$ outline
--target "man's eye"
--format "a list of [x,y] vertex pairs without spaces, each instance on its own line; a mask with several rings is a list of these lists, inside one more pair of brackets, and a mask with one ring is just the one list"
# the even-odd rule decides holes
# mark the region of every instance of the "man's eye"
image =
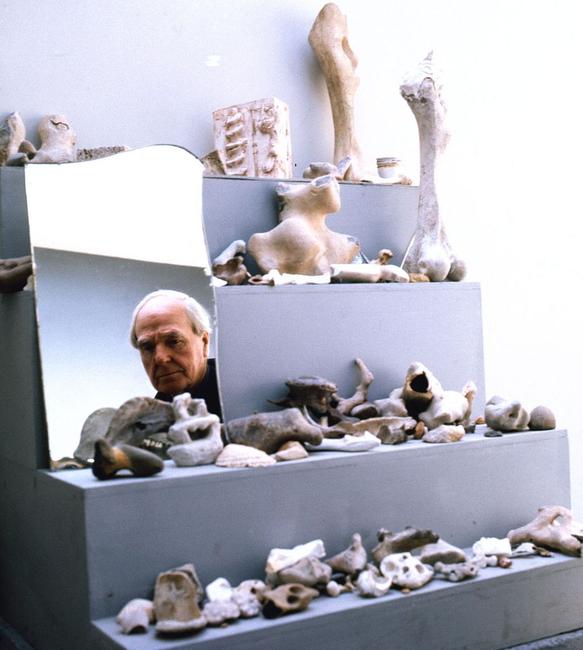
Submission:
[[138,346],[141,353],[151,353],[153,349],[153,345],[151,343],[145,342],[140,342]]
[[181,347],[183,345],[183,341],[181,338],[175,337],[171,337],[167,342],[167,343],[170,347],[177,348]]

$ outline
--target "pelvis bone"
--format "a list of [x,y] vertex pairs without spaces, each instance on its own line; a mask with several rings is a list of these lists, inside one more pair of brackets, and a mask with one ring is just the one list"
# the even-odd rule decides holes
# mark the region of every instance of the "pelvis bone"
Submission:
[[466,271],[464,263],[454,255],[447,237],[440,209],[440,202],[437,192],[438,178],[438,167],[450,137],[445,122],[446,110],[441,91],[441,85],[433,65],[431,52],[415,71],[404,80],[401,86],[401,93],[411,109],[417,121],[419,130],[420,150],[420,180],[417,228],[411,245],[405,257],[403,268],[410,273],[420,273],[428,276],[431,281],[462,280]]
[[326,224],[326,216],[340,209],[339,185],[335,178],[329,175],[315,179],[309,183],[295,185],[284,183],[278,183],[276,190],[282,206],[279,217],[280,223],[271,231],[252,235],[248,243],[248,250],[263,273],[276,269],[283,273],[314,275],[320,275],[329,272],[331,263],[350,263],[361,249],[358,243],[353,237],[331,231]]

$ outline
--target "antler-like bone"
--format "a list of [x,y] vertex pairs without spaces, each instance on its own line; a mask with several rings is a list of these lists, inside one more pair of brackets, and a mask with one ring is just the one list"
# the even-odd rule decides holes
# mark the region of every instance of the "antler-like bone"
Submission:
[[401,86],[401,93],[411,109],[418,123],[420,146],[420,183],[417,227],[412,244],[405,258],[403,267],[409,272],[426,274],[432,281],[452,280],[457,281],[462,280],[465,275],[465,264],[455,257],[448,241],[440,211],[437,183],[439,164],[450,137],[445,121],[446,109],[441,93],[441,85],[433,67],[432,53],[429,53],[416,70],[404,80]]
[[[531,542],[538,546],[542,546],[557,550],[568,555],[581,556],[581,542],[571,534],[572,513],[567,507],[557,506],[546,506],[539,508],[538,514],[533,521],[518,529],[510,530],[507,536],[513,546],[525,542]],[[557,520],[561,518],[561,523]]]
[[374,165],[368,165],[365,161],[355,135],[354,118],[354,97],[359,84],[359,79],[355,71],[359,61],[349,45],[346,18],[335,3],[328,3],[321,9],[310,31],[308,39],[325,77],[330,99],[335,133],[334,162],[337,166],[346,156],[350,156],[352,164],[345,176],[346,180],[364,181],[378,180]]

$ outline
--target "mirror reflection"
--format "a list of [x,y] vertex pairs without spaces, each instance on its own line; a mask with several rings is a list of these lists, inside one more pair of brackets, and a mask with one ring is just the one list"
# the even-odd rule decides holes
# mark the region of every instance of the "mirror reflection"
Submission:
[[[214,306],[202,220],[202,166],[192,154],[178,147],[159,145],[89,162],[31,166],[26,169],[26,187],[35,274],[37,315],[49,445],[52,460],[73,456],[83,425],[91,413],[103,408],[114,410],[131,397],[146,396],[170,399],[177,389],[200,389],[216,395],[208,410],[221,412],[214,368]],[[199,308],[199,320],[192,319],[192,305],[183,303],[182,293],[193,298]]]

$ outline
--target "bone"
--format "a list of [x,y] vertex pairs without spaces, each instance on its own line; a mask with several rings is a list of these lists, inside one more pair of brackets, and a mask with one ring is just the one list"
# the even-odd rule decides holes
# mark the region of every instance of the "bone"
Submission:
[[508,432],[515,431],[519,431],[527,429],[529,422],[529,414],[522,406],[520,402],[516,400],[507,400],[499,396],[495,395],[486,403],[485,410],[485,418],[487,426],[496,431]]
[[86,419],[82,427],[79,443],[74,453],[74,457],[85,462],[89,461],[93,456],[94,448],[96,440],[105,436],[117,409],[109,407],[104,407],[92,412]]
[[329,230],[325,217],[340,210],[340,192],[337,180],[330,175],[320,177],[308,183],[297,184],[279,183],[276,189],[282,207],[279,217],[280,223],[269,232],[252,234],[248,242],[248,250],[263,274],[275,268],[282,273],[306,275],[321,275],[329,272],[331,264],[350,263],[360,251],[360,247],[355,238]]
[[360,533],[354,533],[352,537],[351,545],[346,549],[325,561],[336,572],[344,573],[349,575],[353,575],[363,570],[367,564],[367,553],[362,543],[362,539]]
[[567,555],[581,557],[581,542],[571,534],[572,513],[568,508],[558,505],[553,506],[540,507],[536,518],[524,526],[510,531],[507,536],[511,544],[515,545],[525,542],[530,542],[536,545],[556,550]]
[[27,157],[25,153],[21,152],[20,148],[25,140],[25,126],[19,113],[13,111],[0,125],[0,166],[7,165],[18,165],[23,164],[27,161]]
[[434,574],[433,568],[420,562],[418,558],[414,557],[408,552],[391,554],[384,557],[380,564],[380,572],[386,577],[390,579],[392,585],[405,589],[417,589],[421,587],[431,580]]
[[254,285],[275,286],[317,284],[330,284],[330,274],[326,273],[318,275],[304,275],[300,274],[280,273],[277,269],[273,269],[263,275],[258,275],[252,276],[248,279],[248,283]]
[[434,565],[438,562],[446,564],[451,564],[463,562],[467,561],[467,556],[463,550],[449,543],[440,538],[437,542],[425,545],[419,548],[419,558],[421,562],[425,564]]
[[68,119],[62,115],[50,115],[42,118],[39,123],[38,127],[38,131],[41,142],[41,147],[29,162],[29,164],[48,163],[64,163],[76,161],[76,135],[72,128]]
[[15,293],[24,289],[33,271],[32,258],[29,256],[23,256],[25,257],[5,259],[0,260],[0,294],[9,293]]
[[465,429],[463,425],[440,425],[437,427],[428,431],[422,436],[421,440],[426,443],[436,444],[458,442],[465,436]]
[[305,610],[313,599],[319,596],[319,591],[299,584],[287,584],[279,586],[275,589],[265,592],[263,596],[265,603],[262,610],[264,617],[269,619]]
[[353,452],[365,452],[380,446],[381,442],[378,437],[366,430],[362,435],[355,436],[347,434],[340,438],[325,438],[317,445],[313,445],[305,443],[306,448],[310,451],[330,451]]
[[[332,403],[337,397],[337,388],[336,384],[322,377],[316,376],[303,376],[285,381],[289,393],[284,397],[278,400],[271,400],[275,405],[291,408],[307,409],[317,416],[321,416],[328,415],[333,408]],[[316,441],[311,444],[317,444]]]
[[380,529],[377,534],[379,542],[372,552],[373,557],[376,563],[380,564],[384,557],[392,554],[406,552],[438,541],[439,535],[430,530],[424,530],[408,527],[397,533],[393,533],[385,529]]
[[278,584],[300,584],[307,587],[314,587],[327,585],[331,578],[332,572],[332,568],[317,558],[313,557],[308,557],[302,559],[293,565],[278,572],[275,576]]
[[214,276],[225,281],[227,284],[232,286],[241,284],[251,276],[243,263],[244,256],[246,252],[246,243],[242,240],[235,240],[219,255],[212,261],[212,272]]
[[312,557],[319,559],[323,558],[326,554],[324,544],[322,540],[316,539],[304,544],[298,545],[290,549],[278,548],[271,549],[266,562],[265,571],[268,577],[274,575],[283,570],[294,565],[302,559]]
[[156,581],[154,597],[154,609],[156,620],[156,631],[160,634],[179,634],[198,631],[206,626],[206,619],[202,614],[199,608],[199,602],[200,598],[199,587],[190,572],[178,568],[170,571],[159,574]]
[[359,85],[359,79],[356,73],[358,61],[349,44],[346,18],[335,4],[329,2],[321,10],[316,18],[309,34],[308,40],[326,80],[331,106],[335,137],[333,161],[338,166],[340,161],[348,156],[353,161],[344,179],[355,181],[374,181],[379,179],[374,161],[365,160],[356,136],[354,109],[356,91]]
[[411,109],[418,123],[420,147],[420,177],[417,227],[410,247],[403,262],[403,268],[410,273],[420,273],[428,276],[431,281],[462,280],[465,275],[465,264],[454,255],[447,237],[441,211],[438,190],[440,164],[450,136],[446,126],[446,109],[442,95],[442,89],[439,77],[434,68],[432,53],[429,53],[416,70],[405,78],[401,86],[401,94]]
[[137,446],[143,443],[149,435],[167,431],[174,421],[174,414],[171,404],[148,397],[135,397],[124,402],[117,410],[111,421],[105,437],[108,442],[114,445],[122,443]]
[[385,264],[365,263],[367,264],[335,264],[331,265],[331,283],[366,283],[391,282],[404,283],[409,282],[409,274],[397,266]]
[[164,468],[164,463],[158,456],[149,451],[128,445],[111,446],[105,438],[100,438],[95,443],[94,460],[92,466],[92,472],[100,481],[114,478],[117,473],[123,470],[128,470],[138,477],[148,477],[161,472]]
[[440,395],[435,396],[425,411],[419,414],[419,419],[431,430],[436,428],[441,425],[455,425],[460,424],[464,426],[468,425],[470,420],[473,401],[477,390],[476,385],[471,380],[464,385],[461,392],[453,391],[445,391]]
[[148,629],[149,624],[155,621],[153,602],[150,600],[140,598],[136,598],[128,602],[117,615],[116,622],[121,626],[123,634],[142,633],[146,633]]
[[358,370],[360,380],[353,395],[348,398],[342,398],[336,395],[337,403],[336,410],[343,415],[350,414],[355,407],[366,402],[368,398],[368,390],[374,379],[374,375],[360,358],[355,358],[355,364]]
[[338,180],[345,180],[352,164],[352,159],[348,156],[339,161],[337,165],[327,162],[318,162],[310,163],[308,167],[303,172],[302,176],[306,179],[314,179],[326,175],[331,175]]
[[[288,105],[273,96],[215,110],[213,114],[213,125],[216,154],[220,162],[220,166],[226,175],[238,175],[256,177],[291,178],[293,174],[289,113]],[[213,170],[214,165],[207,164],[207,171]]]
[[528,428],[531,430],[550,430],[556,428],[556,419],[554,413],[548,407],[540,405],[536,407],[531,411],[529,419]]
[[350,434],[356,436],[362,436],[366,431],[378,437],[383,427],[387,427],[391,430],[402,430],[406,432],[413,431],[417,423],[413,418],[407,417],[401,418],[394,416],[380,416],[356,422],[340,422],[323,430],[325,438],[332,438]]
[[355,583],[355,590],[361,597],[374,598],[380,597],[387,594],[391,586],[392,582],[390,577],[381,576],[377,568],[373,565],[369,564],[366,570],[361,571]]
[[288,408],[278,412],[259,413],[229,421],[225,426],[225,436],[228,442],[254,447],[270,454],[275,453],[284,443],[292,440],[306,443],[319,444],[322,440],[322,432],[321,428],[310,423],[298,408]]

